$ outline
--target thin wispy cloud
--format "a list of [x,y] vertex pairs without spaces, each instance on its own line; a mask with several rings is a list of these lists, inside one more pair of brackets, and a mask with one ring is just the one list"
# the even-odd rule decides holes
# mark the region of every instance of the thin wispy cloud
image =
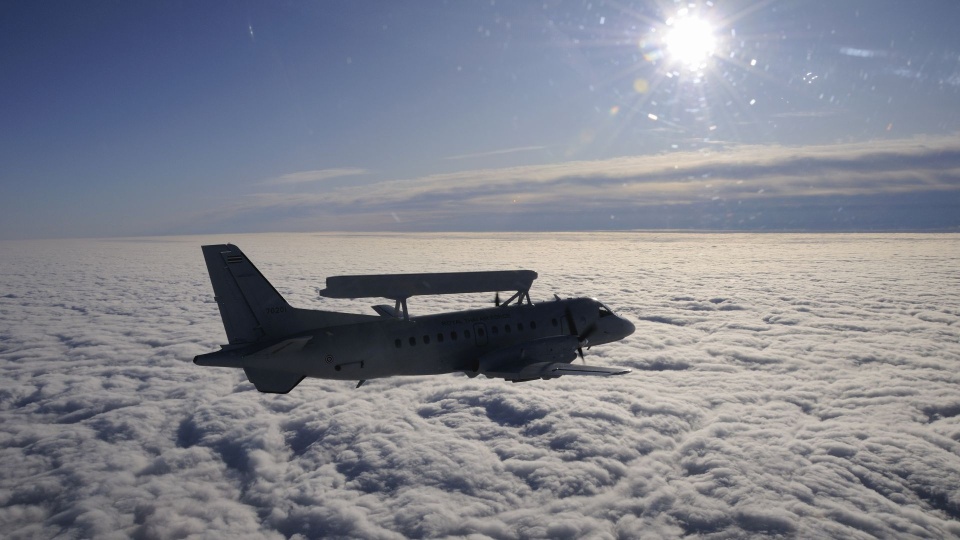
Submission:
[[772,118],[824,118],[837,116],[839,112],[835,111],[811,110],[809,111],[796,111],[772,114],[769,116]]
[[332,169],[311,170],[291,173],[261,181],[259,185],[271,186],[294,185],[321,182],[337,178],[362,175],[368,174],[369,171],[361,168],[330,168]]
[[522,147],[509,148],[483,152],[449,156],[440,158],[444,160],[456,160],[489,157],[508,154],[546,149],[546,146],[524,146]]
[[[392,213],[426,219],[440,227],[468,216],[497,216],[523,212],[532,217],[584,210],[608,208],[622,214],[625,207],[642,208],[699,204],[712,201],[753,204],[760,212],[763,204],[786,204],[814,198],[920,196],[933,193],[960,193],[960,145],[955,137],[921,138],[816,146],[794,147],[774,145],[727,145],[708,150],[504,168],[477,169],[367,184],[361,187],[340,186],[321,193],[293,194],[282,192],[262,192],[239,197],[217,211],[223,220],[271,208],[296,208],[320,216],[350,216],[340,222],[343,226],[364,228],[391,223],[382,218]],[[570,230],[584,227],[572,217],[565,222]],[[822,221],[822,216],[811,216],[810,220]],[[307,215],[301,224],[312,223]]]

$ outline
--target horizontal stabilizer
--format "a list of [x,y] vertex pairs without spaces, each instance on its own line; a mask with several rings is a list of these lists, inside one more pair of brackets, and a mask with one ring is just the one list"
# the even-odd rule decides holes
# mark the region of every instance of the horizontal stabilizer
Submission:
[[245,367],[244,370],[249,381],[254,384],[258,391],[265,393],[270,393],[285,394],[289,392],[301,382],[306,375],[265,369]]
[[282,353],[293,353],[298,352],[303,349],[306,344],[313,339],[313,335],[282,340],[277,343],[261,349],[247,356],[254,358],[261,358],[273,356]]
[[238,347],[232,347],[228,346],[218,351],[195,356],[194,363],[200,366],[233,367],[241,367],[242,357],[238,350]]

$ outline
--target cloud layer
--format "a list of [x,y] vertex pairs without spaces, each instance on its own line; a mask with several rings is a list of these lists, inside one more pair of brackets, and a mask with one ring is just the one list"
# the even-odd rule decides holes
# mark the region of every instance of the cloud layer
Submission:
[[[960,148],[955,137],[927,137],[923,138],[799,147],[771,145],[718,145],[711,150],[505,168],[470,170],[355,186],[345,185],[319,192],[264,191],[240,197],[203,215],[206,224],[229,222],[241,227],[260,216],[271,216],[270,226],[290,230],[539,230],[673,228],[752,230],[851,230],[960,229]],[[277,178],[272,184],[298,183],[326,171],[310,171]]]
[[[614,380],[573,379],[519,384],[454,376],[373,380],[359,390],[344,382],[307,380],[288,396],[259,395],[238,371],[196,367],[192,355],[213,350],[224,338],[198,246],[225,238],[182,237],[133,240],[8,242],[2,244],[0,304],[0,526],[9,537],[179,537],[193,535],[252,537],[430,537],[472,535],[495,537],[737,537],[760,533],[822,538],[960,536],[960,274],[960,242],[952,235],[722,235],[612,233],[608,234],[407,235],[232,235],[293,305],[371,312],[366,303],[314,298],[313,289],[329,274],[395,271],[449,271],[484,268],[535,268],[534,300],[576,295],[597,296],[637,323],[637,332],[622,343],[588,350],[594,364],[630,366],[634,373]],[[411,301],[412,313],[462,308],[485,299],[447,297]]]

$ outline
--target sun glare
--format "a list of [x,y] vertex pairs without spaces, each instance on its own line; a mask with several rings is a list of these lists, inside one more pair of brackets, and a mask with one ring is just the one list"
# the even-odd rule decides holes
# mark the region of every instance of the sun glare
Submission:
[[705,67],[707,61],[714,52],[716,42],[711,25],[705,20],[692,17],[686,17],[681,14],[678,18],[667,20],[668,31],[664,39],[665,48],[670,58],[692,71],[697,71]]

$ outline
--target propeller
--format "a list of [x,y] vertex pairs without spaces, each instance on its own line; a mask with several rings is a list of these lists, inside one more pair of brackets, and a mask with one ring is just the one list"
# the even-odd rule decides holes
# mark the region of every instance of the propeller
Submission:
[[583,345],[589,343],[589,338],[595,330],[596,326],[592,324],[585,329],[583,333],[578,331],[575,320],[569,305],[566,307],[565,316],[572,335],[577,335],[579,341],[577,349],[578,354],[582,362],[585,364],[585,360],[582,348]]

